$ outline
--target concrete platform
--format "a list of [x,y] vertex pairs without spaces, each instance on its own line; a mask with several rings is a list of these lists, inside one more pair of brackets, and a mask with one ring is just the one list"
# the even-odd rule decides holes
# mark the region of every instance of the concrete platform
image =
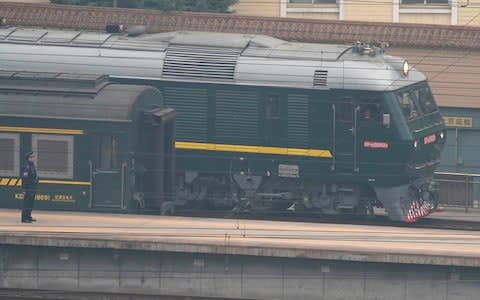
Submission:
[[[320,259],[327,260],[387,263],[476,267],[480,266],[480,233],[456,231],[387,227],[281,222],[225,219],[207,219],[134,215],[39,211],[33,213],[39,222],[31,224],[21,223],[19,210],[0,210],[0,244],[7,245],[42,246],[129,250],[214,254],[226,254],[268,257]],[[443,215],[447,217],[455,213],[450,212]]]

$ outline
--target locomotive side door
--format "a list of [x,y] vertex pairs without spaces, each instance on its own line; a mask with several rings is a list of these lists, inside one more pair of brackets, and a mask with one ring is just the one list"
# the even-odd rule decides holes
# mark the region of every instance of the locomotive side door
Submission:
[[333,143],[334,156],[333,160],[332,169],[337,172],[342,173],[352,173],[357,171],[357,156],[356,137],[357,125],[358,109],[355,105],[352,98],[348,97],[341,97],[332,107],[334,116],[333,121],[334,134]]
[[390,146],[389,143],[392,138],[392,130],[388,124],[384,124],[383,116],[385,111],[378,96],[367,94],[359,96],[358,107],[358,125],[356,134],[357,138],[358,154],[358,165],[359,171],[363,174],[378,174],[380,168],[391,162],[391,155],[388,150]]

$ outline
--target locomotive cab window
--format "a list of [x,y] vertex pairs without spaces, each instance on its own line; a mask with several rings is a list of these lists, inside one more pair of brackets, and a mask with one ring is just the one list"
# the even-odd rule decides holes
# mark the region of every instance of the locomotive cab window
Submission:
[[418,102],[424,114],[428,114],[436,111],[437,107],[433,98],[433,96],[430,89],[427,85],[425,85],[415,90],[414,91],[415,95],[418,100]]
[[36,164],[39,177],[70,179],[73,178],[73,136],[57,135],[50,135],[34,134],[32,137],[32,150],[36,152]]
[[359,105],[360,117],[360,121],[369,122],[377,122],[381,121],[381,111],[380,104],[372,102],[365,102],[367,103],[362,103]]
[[20,166],[19,149],[19,134],[0,133],[0,175],[5,176],[18,176],[18,171]]
[[415,102],[415,94],[410,91],[403,91],[396,94],[397,98],[397,99],[401,109],[405,117],[410,120],[415,118],[419,116],[419,111],[417,106]]

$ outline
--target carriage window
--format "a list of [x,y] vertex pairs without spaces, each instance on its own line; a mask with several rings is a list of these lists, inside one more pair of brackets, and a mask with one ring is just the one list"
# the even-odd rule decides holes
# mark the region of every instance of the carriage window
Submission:
[[397,98],[404,115],[407,119],[412,119],[418,116],[419,114],[418,110],[415,104],[415,98],[414,94],[410,91],[404,91],[406,92],[401,92],[397,93]]
[[280,119],[281,117],[281,103],[280,96],[278,95],[274,95],[270,94],[266,96],[265,103],[265,118],[268,119]]
[[32,137],[32,150],[37,153],[36,160],[37,170],[39,177],[55,178],[72,179],[73,177],[73,136],[55,135],[48,135],[34,134]]
[[18,174],[20,166],[19,143],[19,134],[14,134],[0,133],[0,175],[5,176],[14,176],[16,177],[20,174]]
[[118,160],[119,159],[118,154],[118,140],[116,137],[108,136],[94,136],[94,143],[95,147],[94,162],[96,168],[105,170],[118,169],[119,165]]

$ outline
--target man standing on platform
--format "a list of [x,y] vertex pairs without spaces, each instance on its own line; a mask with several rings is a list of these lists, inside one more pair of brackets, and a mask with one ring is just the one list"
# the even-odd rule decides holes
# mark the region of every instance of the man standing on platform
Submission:
[[31,214],[33,207],[38,184],[38,178],[36,168],[34,162],[34,152],[28,152],[25,156],[26,162],[21,171],[22,183],[22,187],[24,190],[24,200],[21,219],[22,223],[31,223],[37,220],[32,218]]

